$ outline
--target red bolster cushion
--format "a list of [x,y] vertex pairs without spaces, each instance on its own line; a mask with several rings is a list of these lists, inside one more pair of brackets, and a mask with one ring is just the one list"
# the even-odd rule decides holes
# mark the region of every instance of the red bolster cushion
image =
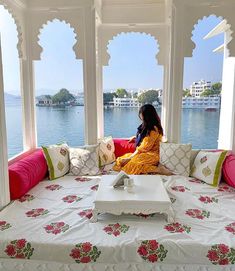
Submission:
[[135,151],[136,147],[135,148],[135,143],[129,143],[129,139],[113,139],[115,147],[115,154],[116,158],[117,158],[127,153],[133,153]]
[[223,164],[223,178],[226,183],[235,188],[235,154],[230,153],[226,158]]
[[21,197],[26,193],[33,187],[46,177],[48,169],[46,161],[43,153],[41,149],[35,151],[24,158],[16,162],[9,166],[9,176],[10,194],[11,200],[17,199]]

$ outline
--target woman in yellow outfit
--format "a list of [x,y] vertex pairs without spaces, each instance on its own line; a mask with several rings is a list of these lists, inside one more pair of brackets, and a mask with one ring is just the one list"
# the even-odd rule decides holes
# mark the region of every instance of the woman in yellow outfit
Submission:
[[136,144],[136,149],[134,153],[128,153],[121,157],[117,158],[116,163],[113,168],[114,170],[118,171],[122,170],[129,174],[139,175],[140,174],[160,173],[158,165],[159,163],[159,149],[160,143],[162,139],[163,133],[163,129],[161,125],[160,119],[154,107],[150,104],[146,104],[141,107],[139,111],[139,116],[143,123],[137,128],[137,134],[135,138]]

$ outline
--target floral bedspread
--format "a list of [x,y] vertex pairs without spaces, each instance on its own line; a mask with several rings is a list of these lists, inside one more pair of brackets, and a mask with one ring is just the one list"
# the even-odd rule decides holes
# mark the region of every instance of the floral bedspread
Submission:
[[98,223],[91,223],[93,202],[101,177],[80,177],[66,176],[54,181],[43,181],[19,200],[15,201],[0,212],[0,258],[18,258],[69,263],[85,264],[94,262],[103,263],[147,263],[185,264],[190,263],[195,264],[224,265],[235,264],[235,190],[225,184],[221,184],[218,188],[214,188],[195,179],[177,176],[169,177],[163,177],[164,182],[171,199],[175,217],[175,223],[167,223],[162,215],[158,214],[147,215],[141,214],[116,216],[100,213]]

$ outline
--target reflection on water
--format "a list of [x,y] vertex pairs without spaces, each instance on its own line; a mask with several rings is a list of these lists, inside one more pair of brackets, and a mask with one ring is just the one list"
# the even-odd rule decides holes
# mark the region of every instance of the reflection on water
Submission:
[[[78,106],[64,109],[60,108],[51,108],[37,107],[36,110],[37,121],[38,141],[38,146],[66,142],[72,146],[84,145],[84,108]],[[219,111],[215,112],[207,112],[202,109],[182,109],[182,143],[192,143],[194,148],[216,148],[217,146],[219,119]],[[140,119],[138,117],[138,108],[115,108],[113,109],[104,109],[105,129],[105,135],[111,135],[114,137],[131,137],[136,133],[136,129],[140,123]],[[21,106],[19,103],[15,105],[9,104],[6,106],[7,128],[8,146],[9,158],[23,150],[22,134],[22,121]],[[159,116],[160,114],[160,110],[158,110]]]
[[201,148],[208,149],[213,149],[217,148],[218,142],[219,120],[220,113],[219,110],[212,112],[205,111],[204,109],[182,109],[182,123],[181,132],[182,136],[181,138],[183,143],[192,143],[193,148],[197,149]]

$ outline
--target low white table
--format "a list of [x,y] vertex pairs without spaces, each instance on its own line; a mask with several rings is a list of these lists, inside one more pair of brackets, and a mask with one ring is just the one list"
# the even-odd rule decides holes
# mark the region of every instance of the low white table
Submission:
[[93,216],[90,222],[96,222],[98,213],[110,213],[115,215],[128,214],[136,214],[140,213],[144,214],[161,213],[166,215],[168,222],[174,222],[174,215],[173,210],[171,206],[171,201],[164,186],[160,176],[156,175],[131,175],[130,177],[134,179],[134,185],[132,194],[122,189],[114,189],[112,185],[115,178],[115,175],[106,175],[102,176],[94,203],[95,205],[93,212]]

